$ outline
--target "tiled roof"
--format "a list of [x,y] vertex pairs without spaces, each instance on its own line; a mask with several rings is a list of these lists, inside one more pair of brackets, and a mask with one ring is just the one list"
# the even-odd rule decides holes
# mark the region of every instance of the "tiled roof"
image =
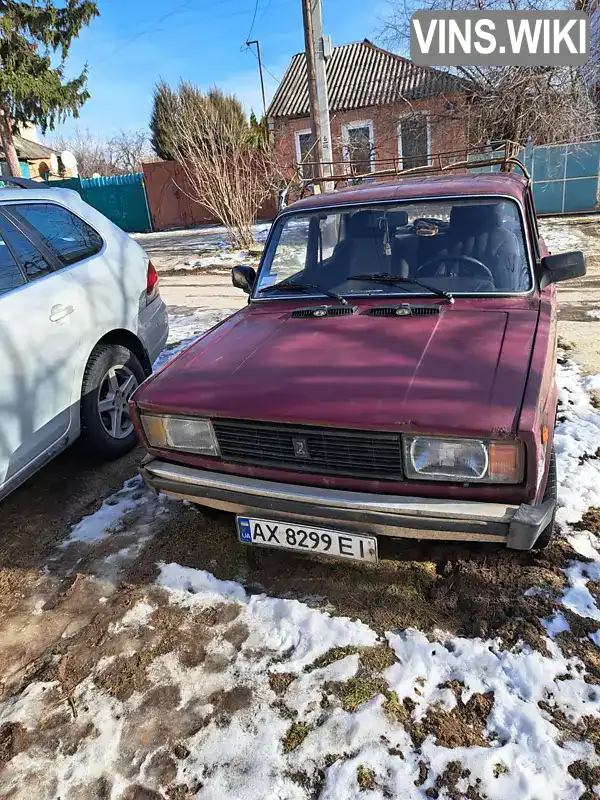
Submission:
[[[48,159],[52,153],[56,151],[51,148],[29,140],[17,135],[13,136],[14,145],[19,158],[26,161],[44,159]],[[0,145],[0,156],[4,157],[4,150]]]
[[[366,40],[336,47],[326,65],[330,111],[334,112],[393,103],[404,99],[408,100],[434,96],[442,92],[455,92],[460,90],[458,82],[447,74],[434,69],[417,66],[407,59],[379,48]],[[268,117],[309,117],[309,103],[305,53],[295,55],[268,109]]]

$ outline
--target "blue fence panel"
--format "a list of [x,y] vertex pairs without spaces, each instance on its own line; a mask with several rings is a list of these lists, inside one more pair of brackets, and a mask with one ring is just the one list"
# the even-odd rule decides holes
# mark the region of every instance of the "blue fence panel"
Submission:
[[525,161],[533,180],[533,189],[537,212],[541,214],[555,214],[600,211],[600,141],[531,147],[526,148]]

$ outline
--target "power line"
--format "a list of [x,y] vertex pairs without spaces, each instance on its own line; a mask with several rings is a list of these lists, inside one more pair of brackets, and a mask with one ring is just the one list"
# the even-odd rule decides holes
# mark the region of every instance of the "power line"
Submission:
[[98,63],[102,63],[112,57],[114,54],[142,36],[156,28],[159,25],[168,18],[173,16],[182,9],[190,5],[190,4],[196,0],[184,0],[173,9],[153,22],[153,23],[138,33],[131,37],[108,53],[106,57]]
[[246,36],[244,41],[247,42],[249,40],[254,28],[260,0],[255,0],[254,10],[250,28]]
[[[266,65],[265,65],[263,60],[262,64],[262,68],[275,80],[277,84],[281,84],[281,80],[274,75]],[[242,46],[242,50],[249,51],[254,55],[254,57],[258,59],[257,53],[253,49],[248,46],[247,42]]]

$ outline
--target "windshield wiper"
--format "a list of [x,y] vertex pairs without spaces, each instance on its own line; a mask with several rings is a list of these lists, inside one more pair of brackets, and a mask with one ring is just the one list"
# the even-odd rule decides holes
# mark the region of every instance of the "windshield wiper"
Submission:
[[348,301],[342,295],[312,283],[304,283],[296,281],[282,281],[259,290],[260,294],[269,292],[290,290],[291,291],[309,291],[314,290],[325,296],[330,297],[339,301],[344,305],[348,305]]
[[442,297],[451,304],[455,302],[451,293],[436,288],[412,278],[405,278],[392,275],[389,273],[375,273],[373,274],[363,274],[348,276],[346,280],[371,280],[377,282],[392,284],[401,283],[405,283],[415,285],[425,289],[438,296]]

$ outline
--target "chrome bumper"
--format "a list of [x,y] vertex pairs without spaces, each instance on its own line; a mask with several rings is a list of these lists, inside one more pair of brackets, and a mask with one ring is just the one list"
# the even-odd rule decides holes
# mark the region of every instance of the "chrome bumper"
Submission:
[[274,482],[197,469],[150,458],[142,464],[141,473],[147,485],[155,490],[180,499],[242,515],[281,518],[318,527],[341,527],[345,530],[401,538],[458,541],[495,542],[516,549],[529,550],[551,519],[553,508],[551,502],[536,506],[371,494]]

